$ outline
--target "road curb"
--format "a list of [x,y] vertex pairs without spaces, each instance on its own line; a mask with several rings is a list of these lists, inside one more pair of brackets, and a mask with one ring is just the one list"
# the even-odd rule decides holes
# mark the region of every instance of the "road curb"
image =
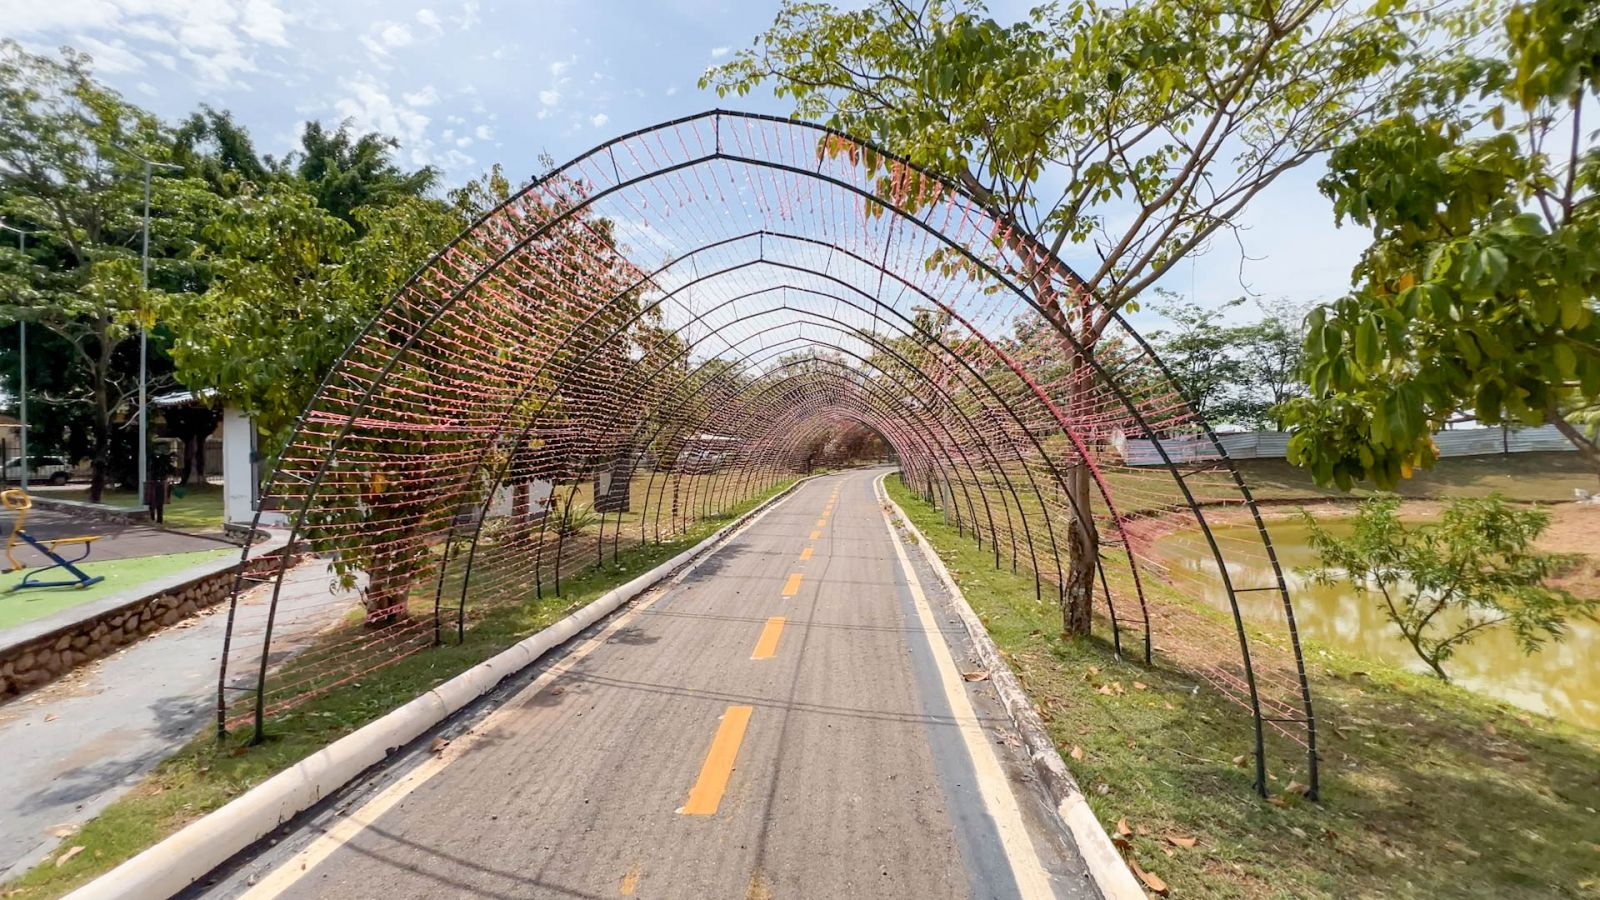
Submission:
[[537,660],[716,547],[811,479],[808,475],[687,550],[607,593],[552,625],[463,672],[395,710],[336,741],[192,823],[68,895],[69,900],[163,900],[182,891],[305,810],[341,788]]
[[1035,772],[1045,787],[1058,815],[1073,838],[1099,892],[1108,900],[1145,900],[1146,894],[1088,804],[1080,788],[1067,769],[1040,716],[970,604],[929,542],[882,486],[885,475],[880,475],[875,483],[878,494],[899,519],[898,524],[915,538],[919,551],[937,575],[970,638],[976,655],[989,674],[989,682],[994,686],[1022,740]]

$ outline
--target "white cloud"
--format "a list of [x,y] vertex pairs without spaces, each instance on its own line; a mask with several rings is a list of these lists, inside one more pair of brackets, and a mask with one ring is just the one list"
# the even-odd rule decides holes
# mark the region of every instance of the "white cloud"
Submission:
[[86,52],[93,58],[96,70],[101,73],[114,74],[138,71],[144,68],[145,62],[140,56],[129,49],[123,41],[119,40],[109,43],[87,36],[78,39],[78,48]]
[[418,10],[415,16],[417,22],[423,26],[435,32],[442,31],[442,24],[438,15],[432,10],[428,8],[423,8]]
[[563,74],[569,69],[572,64],[570,61],[556,61],[549,64],[549,71],[553,79],[560,79]]
[[719,58],[727,55],[731,52],[731,48],[724,46],[719,46],[711,50],[711,56],[714,58]]
[[384,86],[369,76],[362,74],[353,79],[343,80],[340,85],[346,95],[334,102],[334,108],[340,119],[351,119],[357,129],[377,131],[397,137],[416,164],[425,164],[430,161],[429,149],[433,145],[426,139],[426,130],[431,118],[408,103],[398,103],[389,95]]
[[493,129],[487,125],[479,125],[474,132],[475,137],[480,140],[492,140],[494,135]]
[[402,23],[390,21],[376,22],[368,34],[361,37],[362,44],[372,53],[379,56],[386,56],[390,50],[407,46],[414,42],[414,36],[409,27]]
[[439,96],[435,88],[431,84],[424,87],[421,91],[403,94],[403,98],[406,104],[413,107],[421,107],[436,104],[439,100]]
[[463,148],[470,146],[474,143],[474,139],[470,136],[461,136],[454,141],[456,147]]
[[457,27],[463,30],[470,29],[481,21],[479,14],[480,3],[475,0],[464,0],[461,7],[461,11],[454,21]]
[[289,17],[284,11],[275,6],[272,0],[246,0],[242,14],[241,30],[248,36],[260,42],[277,46],[287,46],[288,42],[285,33],[285,26]]
[[593,116],[590,119],[591,124],[597,128],[604,126],[609,120],[608,115],[601,113]]
[[449,149],[438,161],[440,165],[447,170],[457,170],[465,168],[474,164],[475,158],[456,149]]
[[560,92],[554,89],[540,90],[538,95],[539,101],[543,106],[552,107],[559,105],[561,98]]
[[150,59],[187,75],[200,89],[244,88],[235,76],[257,71],[254,52],[263,45],[288,46],[287,25],[294,19],[271,0],[241,0],[231,3],[202,0],[63,0],[59,2],[11,2],[5,12],[4,28],[8,36],[25,38],[37,35],[54,44],[69,44],[86,49],[94,55],[103,74],[116,74],[141,70]]
[[665,94],[668,97],[676,95],[678,91],[678,86],[671,86],[666,89]]

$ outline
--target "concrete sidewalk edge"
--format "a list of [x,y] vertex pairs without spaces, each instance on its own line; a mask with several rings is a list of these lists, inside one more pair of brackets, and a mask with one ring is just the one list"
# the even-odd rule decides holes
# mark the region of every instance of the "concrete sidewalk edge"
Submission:
[[272,777],[214,811],[193,822],[67,896],[71,900],[127,899],[162,900],[182,891],[295,816],[332,794],[521,670],[714,548],[792,493],[812,475],[799,480],[687,550],[605,594],[565,618],[467,670],[395,710],[349,734]]
[[930,543],[883,487],[884,474],[875,479],[876,495],[898,516],[898,525],[915,538],[918,548],[947,591],[978,656],[1023,741],[1031,761],[1058,814],[1073,839],[1100,893],[1108,900],[1145,900],[1146,894],[1088,804],[1080,788],[1067,769],[1039,714],[973,609]]

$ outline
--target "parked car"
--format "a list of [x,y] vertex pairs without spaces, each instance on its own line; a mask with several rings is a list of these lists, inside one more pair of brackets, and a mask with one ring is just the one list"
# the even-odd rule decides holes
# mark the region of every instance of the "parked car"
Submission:
[[[47,482],[53,485],[66,485],[73,475],[73,468],[64,458],[49,456],[38,456],[33,458],[28,471],[30,482]],[[22,459],[18,457],[7,461],[4,466],[4,480],[9,483],[20,483],[22,471]]]

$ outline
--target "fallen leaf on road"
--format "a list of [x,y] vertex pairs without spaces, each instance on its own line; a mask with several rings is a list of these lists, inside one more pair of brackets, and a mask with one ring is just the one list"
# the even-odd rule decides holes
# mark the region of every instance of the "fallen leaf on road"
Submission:
[[86,848],[80,844],[69,849],[56,859],[55,864],[58,868],[83,851]]
[[1277,807],[1286,807],[1287,803],[1280,797],[1276,796],[1272,796],[1267,798],[1268,803]]
[[79,826],[71,824],[61,824],[52,826],[46,829],[47,833],[57,838],[64,839],[73,835],[79,830]]
[[430,752],[439,753],[449,746],[450,741],[441,737],[435,737],[430,745]]
[[1302,784],[1297,781],[1291,780],[1285,789],[1286,792],[1298,794],[1301,796],[1309,796],[1310,790],[1309,785]]
[[1119,819],[1116,825],[1116,831],[1118,835],[1125,838],[1131,835],[1132,831],[1125,817]]
[[1189,836],[1173,835],[1169,834],[1164,837],[1167,841],[1177,847],[1191,848],[1197,845],[1197,839]]
[[1234,766],[1243,767],[1246,765],[1247,759],[1246,755],[1241,754],[1234,757],[1232,761]]
[[1133,687],[1137,690],[1147,690],[1148,686],[1144,683],[1137,681],[1132,682]]
[[989,679],[989,673],[985,671],[972,671],[963,673],[963,678],[969,682],[983,681]]
[[55,721],[59,717],[55,714],[47,714],[44,719],[45,722]]
[[1081,746],[1075,745],[1071,748],[1070,755],[1074,760],[1083,760],[1086,756],[1085,752]]

